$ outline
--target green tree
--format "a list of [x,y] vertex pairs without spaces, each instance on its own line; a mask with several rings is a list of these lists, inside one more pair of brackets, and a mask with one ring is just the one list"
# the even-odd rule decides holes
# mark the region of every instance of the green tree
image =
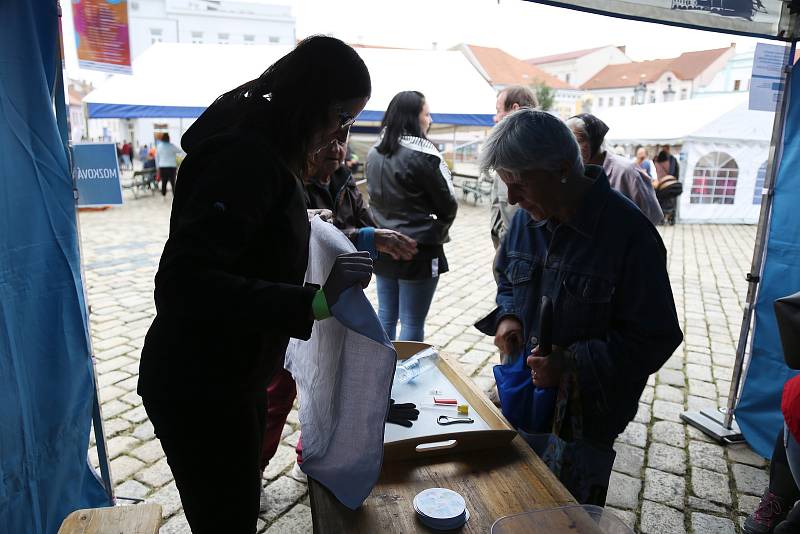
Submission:
[[544,83],[538,83],[533,87],[540,109],[547,112],[553,108],[555,97],[555,91]]

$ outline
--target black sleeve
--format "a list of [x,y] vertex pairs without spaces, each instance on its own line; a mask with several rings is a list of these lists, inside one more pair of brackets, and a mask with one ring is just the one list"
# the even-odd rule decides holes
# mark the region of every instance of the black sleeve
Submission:
[[611,327],[605,339],[592,339],[575,343],[570,348],[574,354],[581,391],[606,399],[613,397],[616,389],[627,380],[642,380],[659,369],[673,353],[682,341],[682,337],[666,266],[666,252],[654,229],[636,235],[629,249],[622,279],[617,286],[613,302]]
[[417,185],[426,193],[431,202],[433,212],[440,222],[450,225],[455,219],[458,208],[458,203],[455,195],[449,170],[444,162],[433,156],[425,154],[419,154],[412,169],[412,177]]
[[[170,235],[156,279],[156,301],[159,313],[224,323],[256,330],[272,330],[294,337],[308,339],[313,322],[311,306],[316,289],[243,276],[237,268],[244,252],[248,249],[270,210],[277,209],[286,193],[282,189],[293,186],[289,177],[285,185],[280,185],[280,179],[241,165],[226,165],[216,164],[191,176],[192,184],[181,183],[188,196],[180,201],[176,198]],[[305,247],[308,243],[296,243],[296,247]],[[273,261],[282,261],[277,255]]]

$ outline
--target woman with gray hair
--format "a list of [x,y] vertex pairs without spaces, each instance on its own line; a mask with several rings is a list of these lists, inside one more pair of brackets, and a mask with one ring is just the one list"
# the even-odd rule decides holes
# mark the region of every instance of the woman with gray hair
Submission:
[[610,128],[601,120],[593,115],[585,113],[571,117],[567,122],[580,146],[583,163],[602,166],[611,186],[633,202],[653,224],[660,224],[665,218],[657,198],[649,176],[639,169],[635,163],[605,148],[605,136]]
[[[614,457],[613,442],[635,415],[647,378],[662,366],[682,340],[666,266],[666,251],[658,232],[635,206],[611,188],[602,167],[582,163],[579,146],[569,128],[560,119],[543,112],[522,108],[494,127],[482,151],[482,170],[494,169],[508,186],[510,202],[519,205],[495,266],[498,279],[497,308],[476,325],[484,333],[495,336],[495,343],[509,362],[494,368],[504,415],[541,455],[579,502],[603,505]],[[547,296],[553,304],[552,331],[540,332],[540,301]],[[554,408],[538,402],[533,388],[559,388]],[[540,337],[551,335],[552,349],[548,355],[538,348]],[[553,437],[565,447],[553,447]]]

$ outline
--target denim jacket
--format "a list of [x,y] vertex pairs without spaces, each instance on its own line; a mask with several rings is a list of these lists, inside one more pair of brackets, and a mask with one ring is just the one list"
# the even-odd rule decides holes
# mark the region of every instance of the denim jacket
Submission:
[[549,221],[536,222],[522,209],[516,213],[499,252],[495,266],[498,281],[497,308],[475,326],[485,333],[493,336],[500,319],[515,316],[523,325],[526,356],[538,342],[538,316],[541,297],[547,294],[554,303],[553,344],[567,349],[573,354],[584,414],[584,434],[587,439],[609,445],[635,416],[639,399],[649,375],[657,371],[670,356],[682,340],[666,266],[666,250],[656,229],[633,203],[611,188],[603,170],[596,166],[586,166],[586,176],[594,181],[584,203],[570,222],[559,224]]

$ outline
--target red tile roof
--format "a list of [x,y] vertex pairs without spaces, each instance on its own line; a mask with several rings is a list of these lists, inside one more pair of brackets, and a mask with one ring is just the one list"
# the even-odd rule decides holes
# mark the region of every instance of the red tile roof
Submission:
[[486,74],[493,85],[510,85],[517,84],[528,85],[536,83],[542,83],[554,89],[575,89],[575,87],[533,65],[527,63],[497,48],[482,47],[473,45],[464,45],[477,61]]
[[654,82],[666,71],[672,71],[680,80],[691,80],[697,77],[731,48],[717,49],[691,52],[687,52],[675,58],[659,59],[606,66],[606,67],[584,83],[581,88],[585,90],[627,87],[634,87],[641,81],[648,83]]
[[533,65],[537,65],[565,61],[581,57],[606,47],[596,47],[594,48],[584,49],[580,50],[557,54],[527,59],[525,62]]

